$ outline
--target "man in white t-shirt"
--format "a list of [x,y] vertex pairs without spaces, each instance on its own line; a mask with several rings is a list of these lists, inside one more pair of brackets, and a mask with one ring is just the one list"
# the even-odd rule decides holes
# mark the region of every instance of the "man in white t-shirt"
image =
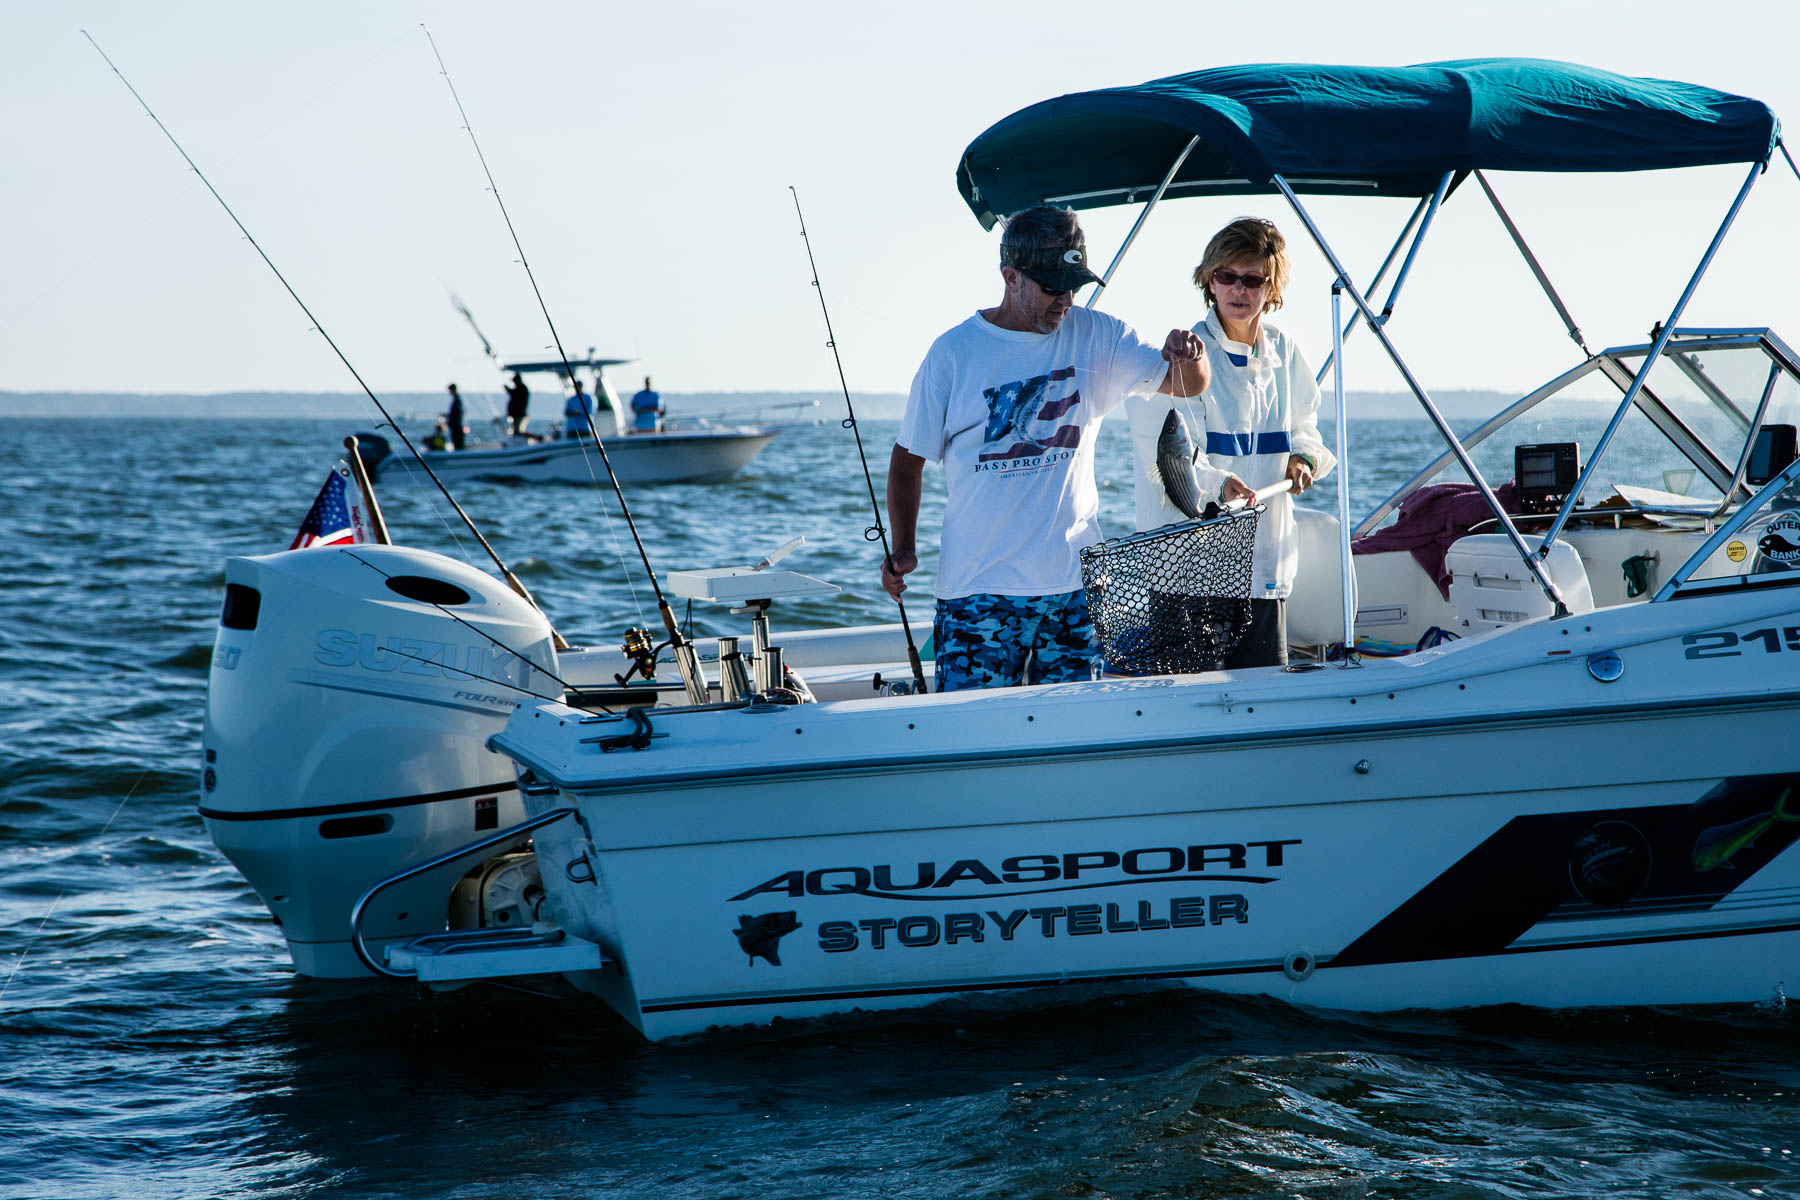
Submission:
[[1100,419],[1135,391],[1161,390],[1184,398],[1202,393],[1211,377],[1201,339],[1188,330],[1172,329],[1160,351],[1114,317],[1073,306],[1074,291],[1099,279],[1085,264],[1085,239],[1073,211],[1046,207],[1026,211],[1009,220],[1001,244],[1002,299],[937,338],[917,373],[890,463],[887,496],[894,543],[881,575],[884,588],[898,597],[918,564],[915,539],[925,460],[943,462],[948,490],[936,580],[935,667],[939,691],[1090,679],[1096,654],[1080,569],[1080,550],[1101,540],[1092,447]]

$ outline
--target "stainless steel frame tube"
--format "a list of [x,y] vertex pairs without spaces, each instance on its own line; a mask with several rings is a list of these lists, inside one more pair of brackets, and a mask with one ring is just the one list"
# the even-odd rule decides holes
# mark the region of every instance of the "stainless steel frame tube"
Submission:
[[1199,135],[1194,135],[1176,158],[1144,209],[1140,214],[1086,304],[1086,308],[1093,309],[1149,216],[1173,181],[1174,177],[1200,139]]
[[1536,556],[1540,559],[1547,558],[1551,546],[1567,522],[1623,419],[1630,410],[1649,373],[1663,353],[1680,317],[1765,165],[1759,162],[1752,167],[1723,221],[1667,320],[1660,326],[1651,348],[1590,457],[1577,482],[1544,536]]
[[[1378,268],[1370,283],[1371,290],[1377,289],[1417,225],[1420,217],[1430,203],[1430,198],[1421,198]],[[1342,334],[1334,340],[1334,350],[1321,365],[1315,375],[1315,384],[1322,383],[1331,370],[1338,352],[1335,348],[1351,335],[1356,321],[1354,316],[1349,323],[1342,325]],[[1395,295],[1391,292],[1383,311],[1391,311]]]
[[1271,179],[1283,193],[1336,274],[1343,287],[1370,325],[1371,329],[1445,441],[1473,482],[1519,554],[1559,613],[1567,614],[1567,606],[1535,555],[1525,544],[1516,527],[1438,409],[1377,320],[1377,315],[1357,289],[1320,230],[1285,179],[1277,173]]
[[1349,490],[1349,457],[1347,447],[1347,407],[1342,364],[1344,338],[1341,311],[1342,279],[1333,282],[1332,297],[1334,384],[1336,406],[1337,500],[1340,530],[1345,655],[1339,669],[1361,666],[1355,655],[1356,584],[1351,541]]

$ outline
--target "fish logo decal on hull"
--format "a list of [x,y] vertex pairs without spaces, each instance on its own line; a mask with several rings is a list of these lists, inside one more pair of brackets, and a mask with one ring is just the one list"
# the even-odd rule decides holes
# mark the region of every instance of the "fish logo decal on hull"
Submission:
[[1571,850],[1569,870],[1571,884],[1583,899],[1598,907],[1620,907],[1639,893],[1648,880],[1652,863],[1652,851],[1647,838],[1637,827],[1625,821],[1606,820],[1597,823],[1577,840]]
[[1785,811],[1791,789],[1783,789],[1772,810],[1734,822],[1705,829],[1697,838],[1691,856],[1694,869],[1701,872],[1717,869],[1735,869],[1732,859],[1737,853],[1750,847],[1778,821],[1791,822],[1800,821],[1800,814]]
[[759,956],[773,966],[781,966],[778,951],[780,938],[802,927],[795,911],[765,913],[759,916],[740,914],[738,926],[734,932],[740,947],[748,957],[751,966]]

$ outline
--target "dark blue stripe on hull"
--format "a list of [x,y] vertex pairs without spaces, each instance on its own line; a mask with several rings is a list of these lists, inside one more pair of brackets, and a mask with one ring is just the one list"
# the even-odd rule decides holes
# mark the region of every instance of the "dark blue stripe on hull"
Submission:
[[1721,865],[1701,869],[1693,860],[1705,834],[1776,808],[1777,797],[1800,785],[1800,775],[1729,777],[1691,804],[1528,815],[1512,819],[1331,959],[1334,965],[1345,966],[1481,956],[1504,952],[1523,934],[1545,920],[1639,915],[1656,911],[1704,911],[1738,888],[1800,837],[1800,824],[1778,821]]
[[[915,995],[941,995],[947,997],[972,993],[1075,985],[1138,982],[1174,982],[1182,980],[1278,973],[1284,969],[1282,963],[1261,963],[1212,968],[1198,967],[1088,975],[1072,972],[1052,977],[970,983],[867,988],[813,993],[766,994],[702,1000],[642,1004],[640,1011],[645,1014],[763,1006],[774,1004],[822,1002]],[[1781,934],[1800,931],[1800,923],[1792,922],[1765,926],[1705,929],[1676,933],[1624,936],[1605,940],[1577,941],[1506,949],[1491,953],[1464,957],[1509,957],[1513,955]],[[1340,966],[1370,965],[1344,962],[1339,959],[1321,959],[1316,968],[1321,971]]]

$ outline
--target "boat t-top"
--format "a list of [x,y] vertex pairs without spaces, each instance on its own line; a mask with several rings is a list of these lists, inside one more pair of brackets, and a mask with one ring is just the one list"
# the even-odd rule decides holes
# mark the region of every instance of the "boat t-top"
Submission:
[[[1368,514],[1352,515],[1343,475],[1336,514],[1303,509],[1302,568],[1289,609],[1290,666],[1226,671],[1211,663],[1048,686],[924,695],[909,687],[898,626],[784,632],[781,605],[831,593],[795,555],[670,572],[669,590],[746,622],[680,682],[647,642],[557,651],[545,616],[490,575],[439,555],[397,546],[358,546],[230,559],[207,708],[202,815],[280,923],[299,971],[320,976],[388,976],[438,987],[543,977],[604,1001],[651,1039],[738,1024],[929,1004],[988,993],[1177,984],[1361,1011],[1515,1003],[1549,1006],[1775,1002],[1800,981],[1800,527],[1800,357],[1767,327],[1686,327],[1682,313],[1759,175],[1789,158],[1770,110],[1743,96],[1544,61],[1491,60],[1383,68],[1279,64],[1221,68],[1050,99],[1004,118],[968,145],[956,178],[984,226],[1038,205],[1142,205],[1137,227],[1164,198],[1281,196],[1330,265],[1336,439],[1346,474],[1346,351],[1355,332],[1397,366],[1446,446]],[[1737,163],[1745,176],[1692,277],[1645,342],[1592,349],[1498,197],[1490,171],[1622,172]],[[1572,366],[1458,438],[1402,357],[1395,302],[1441,205],[1486,200],[1527,258],[1581,351]],[[1380,273],[1365,282],[1347,271],[1305,203],[1316,194],[1406,197],[1414,206]],[[1451,481],[1481,500],[1486,520],[1442,548],[1443,573],[1378,539],[1426,488]],[[1254,507],[1105,543],[1089,583],[1119,605],[1126,563],[1175,537],[1208,539],[1216,563],[1258,517]],[[1248,591],[1248,565],[1191,596],[1164,576],[1161,601],[1229,602]],[[1155,633],[1155,611],[1120,609],[1119,645]]]

